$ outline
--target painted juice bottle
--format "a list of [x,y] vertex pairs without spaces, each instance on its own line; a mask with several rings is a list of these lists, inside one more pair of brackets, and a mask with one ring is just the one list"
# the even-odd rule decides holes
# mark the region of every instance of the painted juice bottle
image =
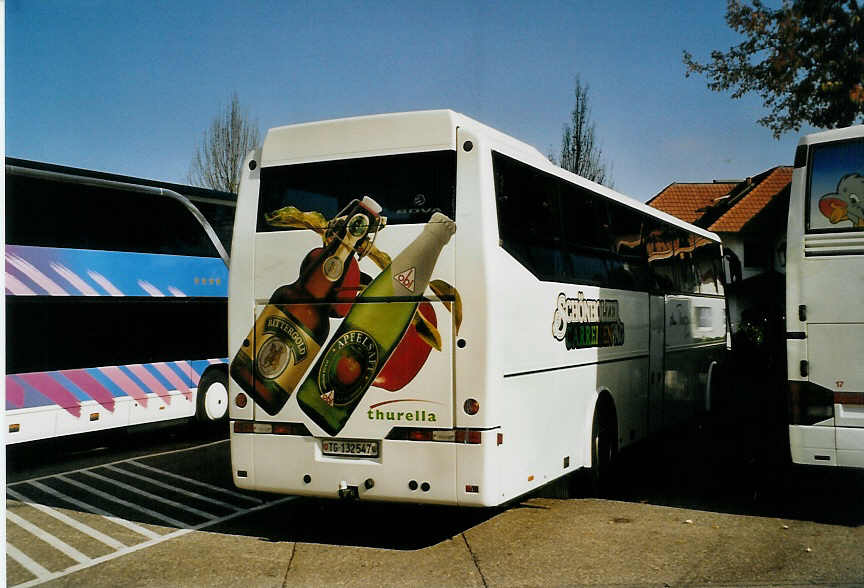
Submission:
[[326,246],[309,252],[301,263],[300,275],[294,283],[281,286],[274,291],[230,365],[231,376],[254,400],[264,410],[274,417],[285,405],[300,379],[319,352],[329,333],[329,305],[327,300],[338,296],[353,254],[365,251],[382,223],[381,206],[367,196],[361,200],[353,200],[334,220],[325,237]]
[[297,399],[302,410],[328,434],[335,435],[343,428],[363,396],[402,338],[412,319],[430,279],[441,250],[456,230],[456,224],[444,214],[436,211],[418,237],[393,259],[392,263],[379,274],[357,298],[339,329],[298,390]]

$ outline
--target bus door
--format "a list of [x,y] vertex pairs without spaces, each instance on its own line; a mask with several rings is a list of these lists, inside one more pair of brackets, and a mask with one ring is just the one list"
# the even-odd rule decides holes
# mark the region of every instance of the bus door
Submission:
[[656,433],[663,427],[663,408],[665,383],[664,378],[665,319],[665,296],[651,294],[649,298],[649,371],[648,396],[648,433]]
[[836,456],[836,466],[864,467],[864,391],[864,371],[861,367],[861,355],[864,350],[864,324],[838,324],[808,324],[809,380],[821,389],[833,394]]

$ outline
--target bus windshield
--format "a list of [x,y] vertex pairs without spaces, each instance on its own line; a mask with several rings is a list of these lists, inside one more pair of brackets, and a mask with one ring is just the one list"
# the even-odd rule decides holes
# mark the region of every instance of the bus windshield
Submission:
[[864,230],[864,169],[861,169],[861,163],[864,159],[864,140],[837,142],[813,146],[811,153],[811,164],[808,188],[809,201],[808,216],[808,232],[817,232],[847,230]]
[[430,152],[350,159],[262,168],[257,228],[258,232],[287,230],[268,225],[264,216],[286,206],[293,206],[302,211],[322,212],[325,218],[332,218],[353,199],[368,195],[381,205],[389,225],[425,223],[433,212],[440,212],[452,218],[455,213],[456,155],[454,151]]

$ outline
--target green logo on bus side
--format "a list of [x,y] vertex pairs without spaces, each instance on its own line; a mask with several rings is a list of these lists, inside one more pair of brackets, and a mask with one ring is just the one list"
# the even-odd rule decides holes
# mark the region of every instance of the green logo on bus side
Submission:
[[586,299],[584,293],[580,291],[575,298],[568,298],[563,292],[558,295],[553,318],[552,333],[556,340],[565,342],[566,349],[620,346],[624,344],[625,336],[625,327],[620,319],[618,301],[613,299]]

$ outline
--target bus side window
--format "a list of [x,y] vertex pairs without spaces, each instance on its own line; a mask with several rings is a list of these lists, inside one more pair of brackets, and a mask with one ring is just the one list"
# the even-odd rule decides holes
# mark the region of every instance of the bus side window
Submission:
[[568,272],[561,248],[561,213],[556,182],[546,174],[493,152],[495,176],[496,200],[498,212],[499,236],[504,249],[541,280],[566,281]]
[[610,234],[613,257],[610,259],[609,272],[609,286],[615,288],[642,290],[647,290],[649,279],[646,257],[646,247],[643,232],[643,219],[638,213],[616,203],[609,202],[609,210],[612,230]]
[[678,274],[678,285],[681,292],[689,294],[698,293],[698,281],[696,278],[696,269],[694,263],[693,255],[695,247],[695,235],[686,232],[680,229],[676,229],[677,238],[675,241],[675,260],[676,270]]
[[675,236],[667,225],[659,222],[651,222],[647,229],[646,241],[648,262],[655,290],[664,293],[673,293],[679,291],[676,267],[674,259]]
[[720,246],[706,238],[696,236],[696,247],[694,253],[694,258],[698,282],[698,293],[704,294],[719,295],[723,294],[722,261],[720,255]]
[[156,253],[209,257],[219,257],[218,253],[201,226],[183,205],[171,198],[117,191],[113,189],[70,183],[60,183],[14,175],[7,178],[7,243],[47,247]]
[[595,196],[583,188],[562,182],[562,212],[564,220],[564,246],[570,262],[570,282],[592,284],[602,286],[608,285],[609,260],[612,255],[609,232],[609,220],[605,200]]

